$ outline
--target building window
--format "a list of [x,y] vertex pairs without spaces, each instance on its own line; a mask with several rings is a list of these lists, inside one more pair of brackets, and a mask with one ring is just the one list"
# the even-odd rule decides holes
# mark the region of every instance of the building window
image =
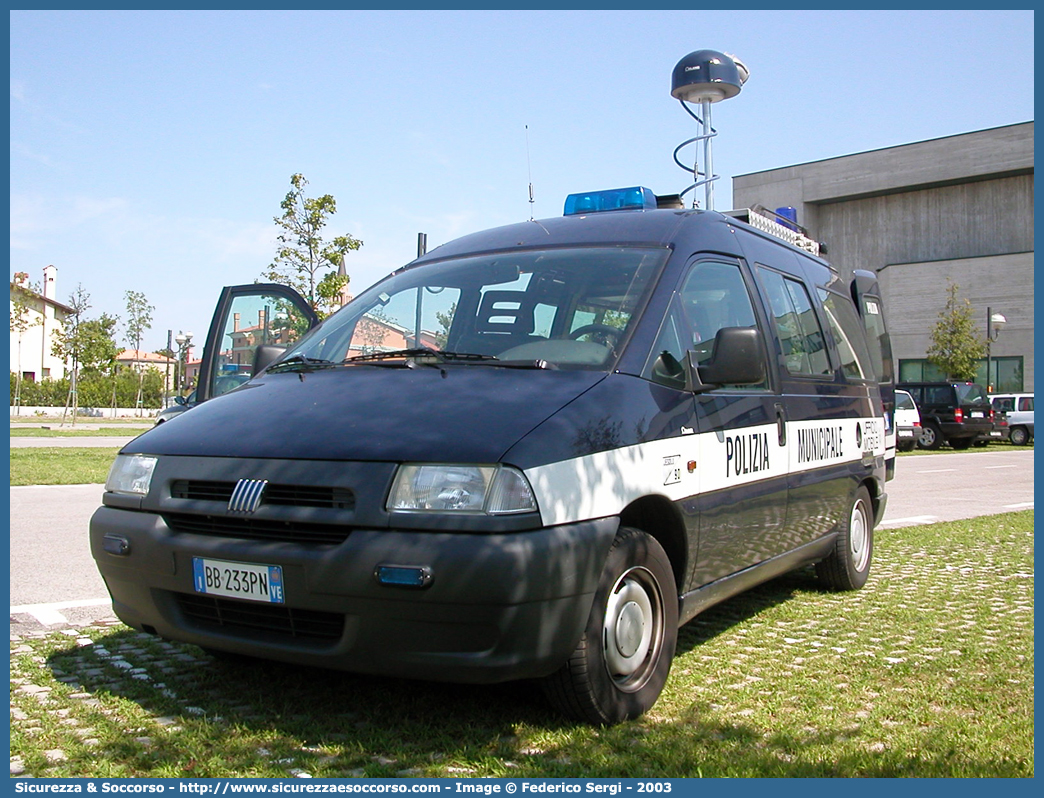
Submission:
[[[982,385],[990,387],[991,392],[1022,392],[1024,383],[1024,358],[1021,356],[991,357],[989,380],[986,374],[986,359],[978,360],[977,372],[974,381]],[[923,382],[944,381],[948,378],[945,373],[925,359],[900,359],[899,364],[899,382]]]

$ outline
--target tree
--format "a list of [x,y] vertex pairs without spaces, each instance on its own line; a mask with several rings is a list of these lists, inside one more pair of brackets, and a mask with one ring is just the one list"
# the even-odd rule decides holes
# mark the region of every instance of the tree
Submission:
[[948,280],[948,299],[931,334],[931,344],[927,353],[927,359],[954,380],[971,380],[975,378],[979,360],[985,356],[985,341],[978,333],[970,300],[959,298],[959,286]]
[[125,295],[127,316],[124,325],[127,344],[133,344],[134,350],[140,350],[141,341],[146,331],[151,330],[152,313],[155,309],[153,305],[149,304],[143,292],[126,291]]
[[[134,345],[135,356],[137,360],[143,334],[151,328],[152,314],[155,308],[147,300],[143,293],[127,290],[125,294],[127,317],[125,323],[126,341]],[[139,384],[138,394],[135,401],[135,407],[140,409],[142,405],[141,391],[144,378],[144,369],[138,368]]]
[[43,316],[33,312],[34,306],[33,296],[40,293],[37,285],[28,283],[28,274],[21,272],[15,274],[14,282],[15,286],[11,293],[10,326],[10,331],[18,336],[16,384],[14,402],[16,413],[20,415],[22,379],[21,354],[23,337],[28,330],[43,323]]
[[108,374],[112,373],[119,351],[119,347],[115,339],[118,317],[102,313],[98,318],[81,321],[78,338],[80,342],[79,360],[83,370]]
[[[81,328],[85,313],[91,307],[89,295],[79,283],[75,292],[71,294],[68,304],[72,311],[61,329],[53,332],[52,353],[67,362],[71,361],[72,373],[66,407],[72,406],[72,424],[75,425],[77,410],[77,382],[80,360],[85,348],[81,332]],[[63,424],[65,415],[63,411]]]
[[361,248],[363,242],[349,235],[337,236],[327,243],[321,232],[336,211],[336,201],[329,193],[315,199],[306,197],[304,191],[309,182],[299,173],[290,177],[291,189],[280,204],[283,214],[272,219],[280,229],[276,256],[262,276],[269,281],[289,285],[305,296],[313,309],[323,318],[336,308],[335,301],[350,279],[337,269],[343,265],[346,253]]
[[448,340],[448,336],[457,307],[457,303],[453,302],[449,308],[444,312],[440,311],[435,311],[435,317],[441,328],[434,334],[437,347],[441,350],[445,348]]

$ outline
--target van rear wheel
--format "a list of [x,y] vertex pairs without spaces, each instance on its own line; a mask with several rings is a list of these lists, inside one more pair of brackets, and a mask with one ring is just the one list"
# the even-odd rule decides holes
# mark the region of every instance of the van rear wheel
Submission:
[[661,692],[668,676],[676,646],[678,622],[678,596],[671,563],[661,545],[648,534],[634,528],[620,528],[610,549],[584,633],[569,660],[557,671],[541,681],[544,692],[556,709],[573,718],[597,725],[609,725],[639,717],[654,705]]
[[1029,441],[1029,435],[1027,430],[1025,427],[1017,426],[1010,429],[1010,440],[1013,445],[1027,445]]
[[847,591],[860,589],[868,579],[873,548],[873,511],[869,493],[865,486],[860,486],[856,491],[847,521],[843,522],[835,543],[834,551],[825,559],[815,564],[817,576],[832,590]]

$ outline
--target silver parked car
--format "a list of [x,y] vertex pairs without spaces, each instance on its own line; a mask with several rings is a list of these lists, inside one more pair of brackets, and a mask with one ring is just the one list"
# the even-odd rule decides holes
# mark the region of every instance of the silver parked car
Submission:
[[187,397],[175,396],[174,399],[175,404],[169,406],[161,410],[157,415],[155,423],[157,425],[164,423],[169,420],[180,415],[195,406],[196,402],[196,391],[192,391]]

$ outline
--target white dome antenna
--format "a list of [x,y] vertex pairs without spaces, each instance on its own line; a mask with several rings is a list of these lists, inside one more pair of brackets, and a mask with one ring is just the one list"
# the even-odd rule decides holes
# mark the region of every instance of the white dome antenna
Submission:
[[[672,76],[672,96],[679,100],[685,109],[700,124],[700,135],[687,140],[674,150],[674,159],[677,165],[693,175],[694,183],[681,192],[681,197],[701,185],[705,186],[706,209],[713,210],[713,183],[720,178],[713,173],[712,140],[717,134],[711,125],[711,104],[739,95],[743,85],[749,77],[749,69],[737,57],[711,50],[698,50],[686,56],[675,66]],[[703,141],[703,171],[699,167],[699,159],[695,157],[691,168],[679,160],[678,152],[689,144]],[[699,117],[686,103],[700,103],[701,109]],[[693,208],[698,207],[694,193]]]

